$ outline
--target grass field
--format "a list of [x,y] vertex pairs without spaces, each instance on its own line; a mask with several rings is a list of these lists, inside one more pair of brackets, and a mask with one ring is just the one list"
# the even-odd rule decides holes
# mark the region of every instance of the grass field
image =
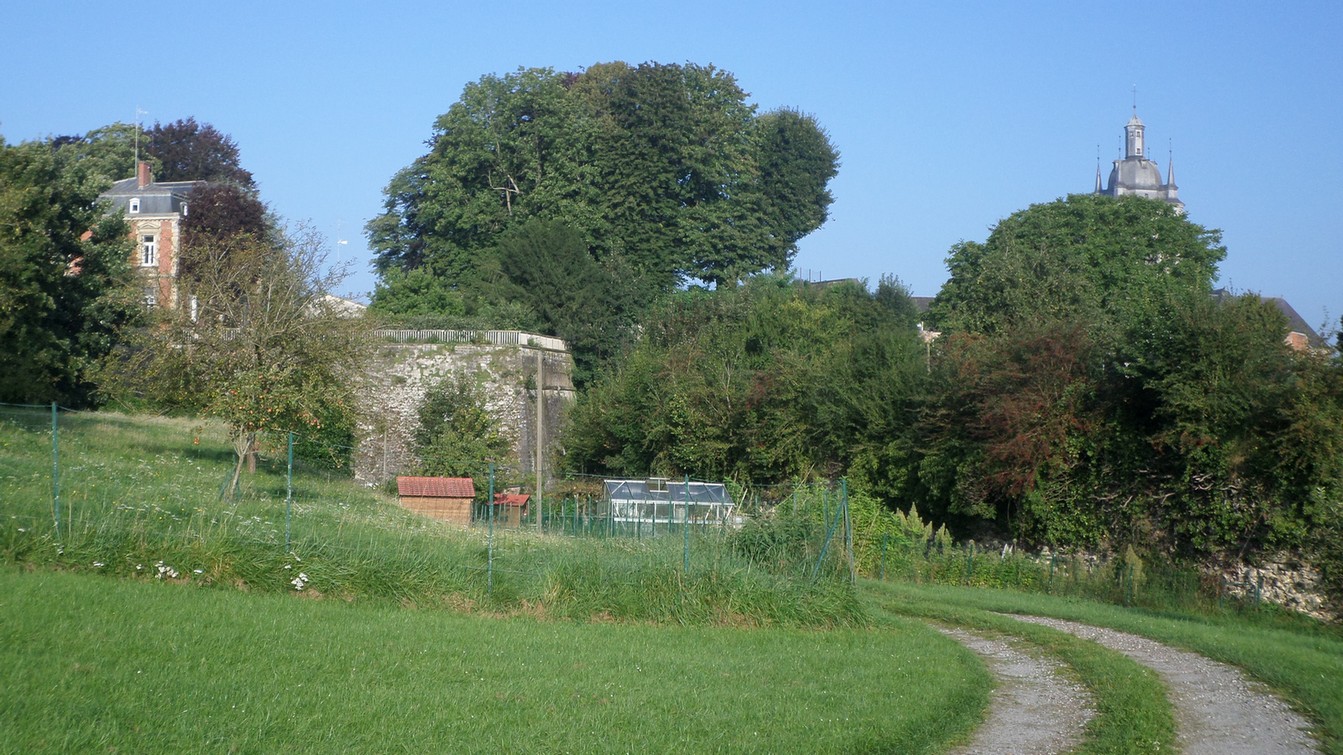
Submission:
[[[98,413],[60,415],[59,509],[54,508],[50,413],[0,409],[0,751],[329,751],[333,749],[443,751],[940,752],[969,733],[981,718],[992,681],[974,655],[926,626],[928,620],[1021,637],[1067,662],[1096,697],[1098,714],[1086,731],[1083,752],[1167,752],[1175,739],[1170,704],[1156,675],[1118,654],[1050,629],[1011,621],[999,612],[1037,613],[1133,631],[1240,666],[1279,691],[1316,722],[1326,750],[1343,754],[1343,638],[1337,629],[1272,611],[1183,613],[1142,610],[1032,593],[870,581],[855,590],[844,581],[787,579],[737,557],[720,534],[694,538],[687,570],[680,539],[581,539],[454,528],[406,513],[390,497],[319,468],[299,465],[290,508],[284,467],[266,459],[236,501],[219,498],[233,460],[221,427],[191,421]],[[974,565],[976,579],[1008,579],[992,569],[1029,573],[1022,562]],[[954,554],[930,565],[970,573],[971,562]]]
[[936,752],[977,723],[989,687],[985,671],[968,652],[917,622],[896,621],[878,628],[825,630],[656,626],[466,616],[451,612],[244,593],[47,571],[22,573],[9,566],[0,573],[0,748],[13,752],[354,751],[483,752]]

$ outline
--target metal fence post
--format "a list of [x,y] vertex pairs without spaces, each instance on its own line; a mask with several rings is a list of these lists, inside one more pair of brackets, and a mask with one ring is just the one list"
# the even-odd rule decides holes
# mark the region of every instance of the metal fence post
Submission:
[[52,468],[52,488],[53,512],[56,535],[59,540],[60,534],[60,523],[61,517],[59,479],[59,447],[58,408],[57,403],[53,400],[51,407]]
[[287,437],[287,484],[286,507],[285,542],[286,553],[291,552],[291,529],[293,485],[294,441],[294,434],[291,430]]
[[487,548],[487,595],[492,595],[493,536],[495,512],[494,497],[495,473],[495,465],[492,461],[489,465],[488,497],[487,502],[489,512],[488,521]]
[[689,480],[688,475],[685,478],[685,504],[683,522],[684,541],[683,550],[683,573],[688,574],[690,566],[690,541],[689,530],[690,508],[690,495]]

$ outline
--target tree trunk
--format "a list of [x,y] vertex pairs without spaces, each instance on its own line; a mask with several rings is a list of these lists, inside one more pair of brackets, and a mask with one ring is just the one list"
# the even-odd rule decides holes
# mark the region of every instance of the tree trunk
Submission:
[[237,493],[244,462],[250,460],[249,467],[249,472],[255,472],[256,432],[246,432],[241,434],[234,441],[234,448],[237,460],[232,477],[227,488],[221,492],[221,497],[235,497]]

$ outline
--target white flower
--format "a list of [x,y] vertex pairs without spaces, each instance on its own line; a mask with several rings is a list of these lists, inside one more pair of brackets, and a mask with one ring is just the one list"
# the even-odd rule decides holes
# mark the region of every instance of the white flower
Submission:
[[106,565],[102,562],[96,561],[92,563],[95,568],[100,568]]
[[203,574],[203,569],[198,568],[193,570],[193,573],[198,574]]

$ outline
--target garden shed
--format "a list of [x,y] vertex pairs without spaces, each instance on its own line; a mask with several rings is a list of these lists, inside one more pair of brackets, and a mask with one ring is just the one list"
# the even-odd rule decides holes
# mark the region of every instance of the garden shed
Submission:
[[466,526],[470,526],[475,495],[474,482],[470,478],[398,476],[397,481],[398,495],[402,506],[416,513],[433,518]]
[[511,527],[517,527],[521,525],[522,518],[526,516],[530,497],[529,495],[517,493],[499,493],[495,495],[494,502],[496,521]]

